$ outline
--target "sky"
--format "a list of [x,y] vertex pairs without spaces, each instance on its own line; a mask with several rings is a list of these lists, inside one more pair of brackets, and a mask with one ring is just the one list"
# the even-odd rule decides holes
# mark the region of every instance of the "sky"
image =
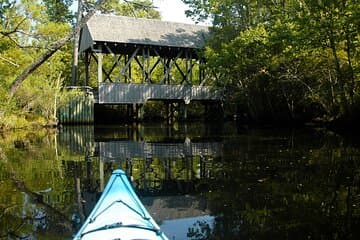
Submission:
[[[163,21],[178,22],[182,23],[195,24],[191,19],[192,18],[187,18],[185,14],[185,10],[187,10],[187,6],[180,0],[152,0],[157,9],[160,13]],[[73,12],[77,11],[77,1],[74,1],[72,6]]]
[[187,18],[185,14],[185,9],[186,11],[187,7],[181,0],[153,0],[154,6],[158,7],[157,11],[158,10],[161,14],[162,18],[162,20],[166,21],[177,22],[194,24],[194,22],[190,19],[192,18]]

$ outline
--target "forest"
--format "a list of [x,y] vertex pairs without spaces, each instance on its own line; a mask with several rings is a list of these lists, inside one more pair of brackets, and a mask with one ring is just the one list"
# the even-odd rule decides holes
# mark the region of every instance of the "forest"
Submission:
[[[213,87],[224,92],[224,101],[223,105],[225,116],[236,116],[240,122],[263,124],[272,123],[301,123],[336,124],[346,126],[355,125],[360,116],[359,51],[360,5],[357,0],[315,0],[266,0],[262,1],[250,0],[182,0],[190,9],[185,13],[197,22],[211,22],[211,35],[204,52],[208,67],[215,73]],[[83,18],[79,19],[72,0],[43,0],[39,1],[27,0],[3,0],[0,4],[0,129],[36,127],[56,124],[56,109],[60,106],[66,104],[74,93],[64,89],[72,83],[72,67],[76,61],[73,56],[74,42],[83,23],[96,12],[129,16],[161,19],[160,14],[150,0],[117,1],[113,0],[83,1],[81,8]],[[83,70],[79,67],[77,76],[81,77]]]

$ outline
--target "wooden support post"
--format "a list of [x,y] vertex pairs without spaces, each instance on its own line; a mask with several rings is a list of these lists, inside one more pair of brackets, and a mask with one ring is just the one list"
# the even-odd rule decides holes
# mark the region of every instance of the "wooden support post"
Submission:
[[145,49],[143,46],[142,51],[142,65],[141,63],[142,67],[142,83],[146,83],[147,74],[146,73],[146,58]]
[[180,102],[180,119],[183,120],[187,120],[187,103],[186,105],[183,101],[181,104]]
[[166,103],[166,120],[169,125],[171,121],[170,120],[170,110],[171,112],[170,108],[170,104],[166,101],[165,105]]
[[[164,79],[164,83],[169,83],[170,81],[170,70],[169,72],[170,64],[170,58],[169,58],[165,60],[164,70],[164,74],[163,79]],[[161,81],[162,83],[162,80]]]
[[208,103],[204,103],[205,111],[205,118],[207,119],[209,116],[209,108],[210,110],[209,105]]
[[84,86],[88,86],[89,82],[89,75],[90,77],[89,70],[90,60],[89,56],[89,52],[87,50],[85,53],[85,75]]
[[191,82],[188,80],[190,80],[189,73],[189,68],[191,67],[191,63],[190,65],[189,62],[191,59],[189,59],[189,53],[187,50],[185,54],[186,55],[185,62],[186,69],[184,70],[186,71],[185,76],[186,81],[187,83]]
[[138,121],[142,121],[143,120],[144,110],[144,104],[135,104],[136,110],[136,118]]
[[102,63],[103,57],[102,53],[99,53],[97,54],[98,58],[98,81],[99,85],[103,82],[102,73],[103,75],[102,67]]
[[[129,59],[128,55],[124,55],[124,67],[122,70],[121,68],[121,73],[124,77],[124,82],[127,83],[131,80],[129,80],[130,77],[129,76],[130,74],[127,75],[126,72],[127,70],[124,68],[126,67],[128,59]],[[130,73],[130,68],[129,71]]]
[[166,120],[168,124],[171,124],[175,122],[176,118],[176,108],[177,108],[174,103],[173,103],[169,101],[165,101],[166,109]]
[[126,106],[127,114],[127,118],[130,119],[132,115],[132,105],[131,104],[127,104]]
[[102,192],[104,189],[105,184],[103,183],[105,183],[104,180],[104,163],[100,158],[99,163],[99,176],[100,180],[99,178],[100,184],[100,191]]
[[133,177],[133,160],[129,157],[130,158],[126,158],[125,163],[125,167],[127,175],[131,177],[131,181]]
[[146,77],[145,82],[147,83],[151,83],[151,74],[150,69],[151,71],[150,55],[150,51],[149,47],[147,48],[146,49],[146,60],[145,75]]
[[200,179],[201,179],[205,178],[206,168],[205,160],[204,156],[200,155],[200,168],[199,166],[200,170]]
[[189,67],[189,74],[190,80],[189,78],[190,83],[194,84],[193,83],[193,67],[194,67],[192,54],[190,51],[189,62],[190,66]]

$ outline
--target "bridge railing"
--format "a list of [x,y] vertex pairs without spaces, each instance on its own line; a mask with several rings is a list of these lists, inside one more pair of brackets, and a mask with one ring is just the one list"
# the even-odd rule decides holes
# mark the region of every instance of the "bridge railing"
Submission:
[[221,93],[218,91],[214,91],[211,87],[205,86],[178,85],[158,84],[144,84],[122,83],[102,83],[99,87],[99,104],[123,104],[144,103],[149,100],[183,100],[187,104],[194,100],[202,101],[200,100],[221,101]]

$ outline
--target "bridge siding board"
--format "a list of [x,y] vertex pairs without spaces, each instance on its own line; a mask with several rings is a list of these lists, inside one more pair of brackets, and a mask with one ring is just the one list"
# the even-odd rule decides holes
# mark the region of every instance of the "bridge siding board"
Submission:
[[79,123],[86,124],[93,123],[94,121],[94,97],[89,95],[90,96],[83,96],[77,97],[69,102],[67,105],[60,107],[57,111],[57,118],[60,124],[72,124]]
[[142,104],[149,100],[181,100],[186,102],[184,103],[188,103],[192,100],[206,100],[221,101],[221,96],[218,91],[213,91],[210,87],[206,86],[177,85],[155,84],[143,84],[121,83],[114,83],[110,84],[104,83],[99,85],[99,104]]

